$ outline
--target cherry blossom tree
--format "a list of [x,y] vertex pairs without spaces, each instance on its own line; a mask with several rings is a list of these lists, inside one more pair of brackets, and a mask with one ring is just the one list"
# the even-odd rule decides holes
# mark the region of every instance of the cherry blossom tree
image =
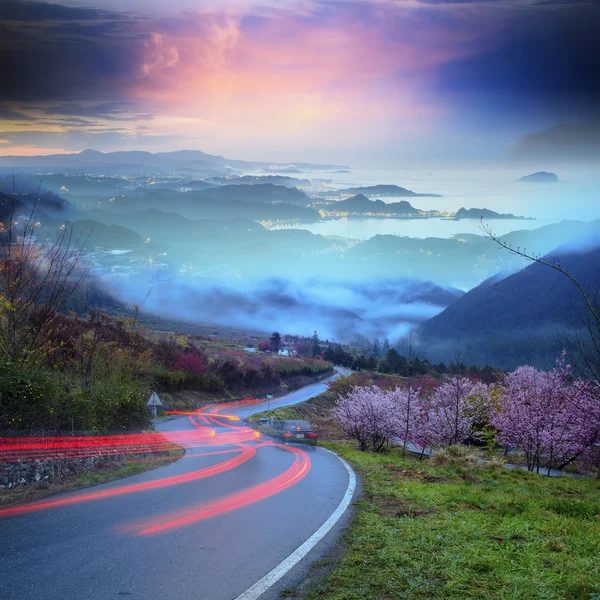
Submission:
[[578,461],[597,461],[597,450],[600,439],[600,413],[594,385],[588,382],[571,379],[570,365],[564,366],[564,355],[551,372],[544,372],[529,366],[520,367],[506,377],[500,389],[499,408],[492,417],[492,423],[498,430],[498,438],[501,444],[523,451],[528,470],[538,472],[546,468],[549,475],[551,469],[561,469]]
[[398,388],[388,392],[395,405],[399,429],[398,436],[403,441],[403,457],[406,453],[407,445],[411,444],[415,444],[415,439],[422,423],[422,413],[420,389],[410,386],[406,388]]
[[339,398],[332,413],[345,433],[359,442],[360,449],[364,451],[371,446],[375,452],[380,452],[388,441],[398,434],[402,427],[401,421],[398,414],[398,406],[394,398],[394,392],[385,391],[375,386],[368,387],[356,387],[345,396]]
[[486,402],[488,397],[488,389],[486,385],[480,382],[476,382],[464,377],[454,377],[435,389],[428,400],[425,417],[422,421],[419,434],[421,441],[429,446],[443,446],[462,443],[472,440],[476,436],[475,425],[478,420],[478,411],[474,408]]

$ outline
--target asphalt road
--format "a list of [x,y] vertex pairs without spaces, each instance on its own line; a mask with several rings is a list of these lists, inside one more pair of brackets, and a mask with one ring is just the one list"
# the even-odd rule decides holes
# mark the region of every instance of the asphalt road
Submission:
[[[170,465],[118,481],[55,496],[50,500],[82,500],[27,513],[0,517],[0,597],[6,600],[101,600],[124,597],[148,600],[234,600],[292,554],[329,519],[346,495],[350,477],[343,463],[334,455],[322,449],[300,445],[280,446],[263,439],[239,440],[250,435],[240,422],[218,416],[197,420],[184,416],[157,423],[157,430],[168,436],[181,435],[173,432],[215,431],[213,438],[186,450],[186,456]],[[265,600],[278,597],[281,590],[295,586],[308,571],[311,563],[325,555],[348,517],[348,512],[310,553],[260,597]],[[320,382],[271,402],[272,408],[301,402],[323,391],[325,384]],[[267,408],[267,404],[226,409],[227,414],[242,418]],[[148,482],[157,486],[101,498],[88,497]],[[193,480],[199,470],[216,466],[217,474]],[[177,477],[191,480],[179,483]]]

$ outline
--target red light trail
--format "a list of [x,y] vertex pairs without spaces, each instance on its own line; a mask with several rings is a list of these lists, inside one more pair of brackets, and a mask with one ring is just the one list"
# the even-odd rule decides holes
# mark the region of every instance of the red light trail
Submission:
[[107,436],[0,438],[0,462],[13,462],[32,460],[96,457],[146,453],[160,453],[177,448],[197,449],[231,445],[235,448],[188,454],[184,456],[202,459],[209,456],[236,454],[216,464],[182,474],[133,484],[124,484],[107,490],[83,492],[73,495],[0,508],[0,517],[6,517],[161,488],[189,483],[230,471],[255,457],[257,451],[266,446],[281,448],[293,454],[293,463],[282,473],[265,482],[255,485],[213,501],[200,504],[126,527],[125,530],[142,535],[154,534],[224,514],[260,501],[288,489],[306,476],[310,469],[310,459],[304,450],[270,442],[259,442],[260,433],[250,427],[233,425],[232,422],[241,421],[238,416],[220,412],[233,408],[259,403],[260,400],[248,399],[221,405],[210,405],[193,412],[169,412],[188,416],[193,429],[161,433],[130,434]]

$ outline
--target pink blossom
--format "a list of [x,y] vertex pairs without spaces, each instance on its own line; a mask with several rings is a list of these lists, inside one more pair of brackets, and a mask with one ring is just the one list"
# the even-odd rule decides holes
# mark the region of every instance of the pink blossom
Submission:
[[593,461],[598,459],[597,447],[600,440],[600,404],[595,386],[591,383],[571,379],[571,370],[562,357],[551,372],[544,372],[529,366],[522,366],[507,376],[500,388],[499,408],[492,417],[492,423],[498,430],[498,438],[501,444],[524,453],[528,469],[539,473],[540,469],[561,469],[577,461]]
[[397,407],[393,397],[393,392],[385,391],[375,386],[369,387],[356,387],[344,397],[340,397],[333,412],[334,416],[346,434],[358,440],[361,450],[366,450],[370,445],[378,453],[390,439],[397,435],[401,427]]
[[474,439],[477,433],[475,429],[478,415],[474,409],[474,401],[487,402],[488,389],[485,384],[462,377],[454,377],[437,388],[429,398],[420,432],[421,442],[431,446],[442,446],[463,443]]

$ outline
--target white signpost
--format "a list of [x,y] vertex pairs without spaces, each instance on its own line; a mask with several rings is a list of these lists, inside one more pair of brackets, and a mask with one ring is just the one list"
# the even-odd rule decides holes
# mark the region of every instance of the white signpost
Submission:
[[153,429],[155,425],[156,410],[158,406],[162,406],[162,403],[159,397],[156,392],[153,392],[149,399],[146,405],[152,407]]

